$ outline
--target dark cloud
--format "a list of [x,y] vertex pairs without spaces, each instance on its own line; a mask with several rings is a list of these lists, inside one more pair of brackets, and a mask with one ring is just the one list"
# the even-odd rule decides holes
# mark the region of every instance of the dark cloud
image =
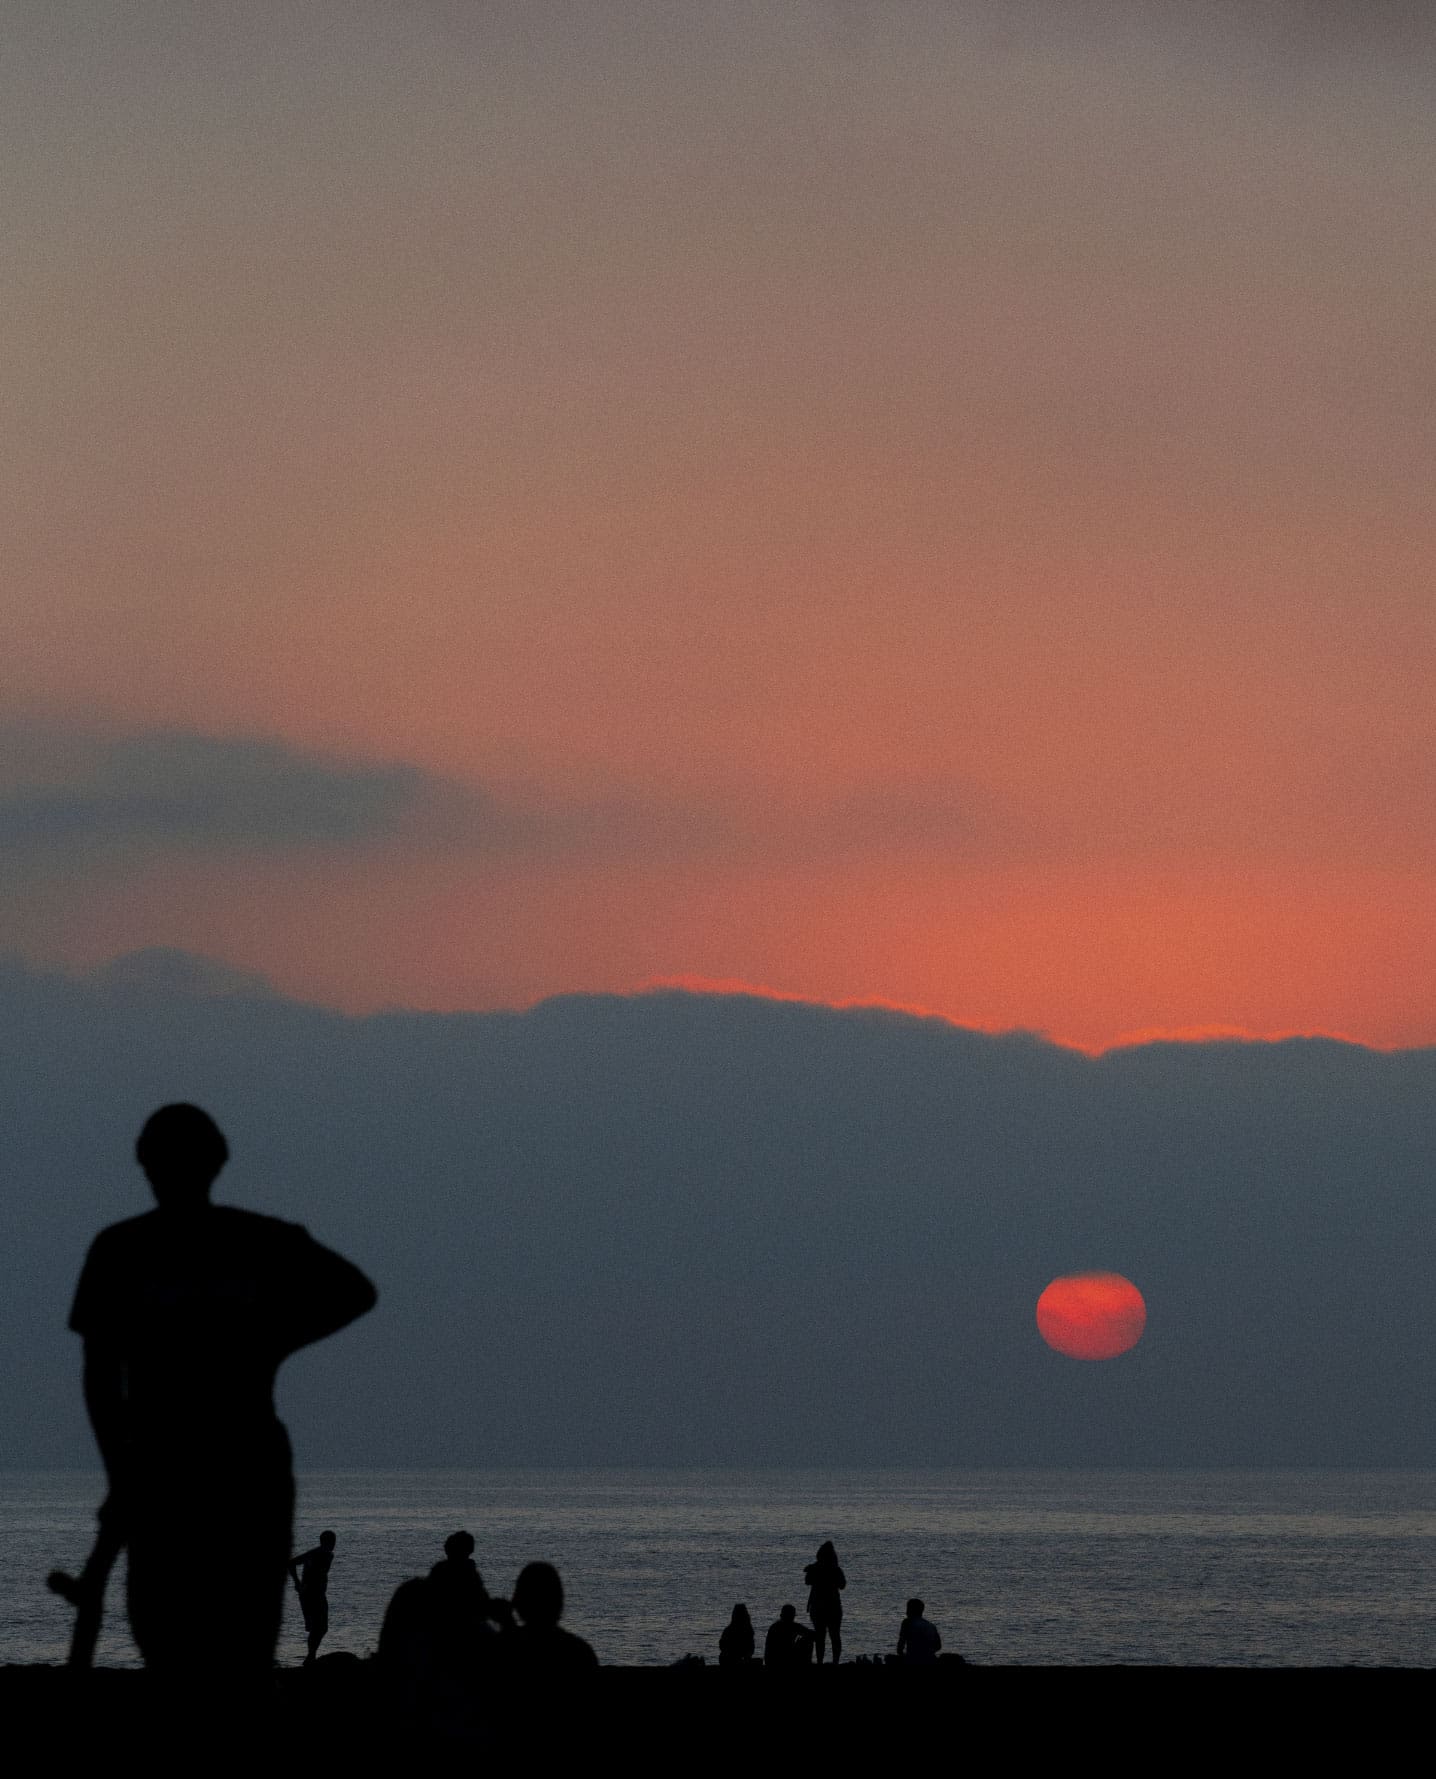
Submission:
[[81,736],[37,728],[11,735],[10,764],[0,788],[0,844],[13,852],[41,853],[99,847],[262,848],[352,844],[391,837],[435,791],[423,773],[404,765],[358,765],[304,753],[274,739],[166,731],[108,738]]
[[[86,1242],[99,1224],[145,1208],[145,1188],[129,1157],[136,1127],[157,1102],[187,1096],[213,1108],[235,1151],[220,1196],[305,1221],[367,1266],[384,1290],[379,1312],[349,1336],[291,1361],[282,1389],[302,1463],[1431,1464],[1436,1461],[1436,1296],[1430,1289],[1436,1050],[1385,1055],[1330,1041],[1143,1046],[1093,1060],[1028,1036],[994,1037],[894,1014],[709,996],[567,997],[519,1014],[341,1017],[279,998],[215,992],[207,967],[147,960],[91,982],[0,966],[0,1109],[8,1175],[0,1221],[0,1410],[12,1464],[74,1464],[90,1456],[65,1310]],[[1094,1268],[1125,1272],[1147,1295],[1149,1328],[1137,1350],[1113,1364],[1083,1365],[1048,1353],[1032,1326],[1036,1296],[1056,1273]],[[114,993],[115,978],[139,975],[146,993]]]
[[87,856],[111,863],[116,853],[140,860],[172,852],[261,854],[302,849],[354,850],[395,843],[504,855],[581,856],[624,852],[690,850],[711,821],[705,816],[619,792],[574,797],[521,785],[498,792],[400,762],[354,761],[299,749],[269,736],[229,736],[174,730],[105,737],[38,725],[10,725],[5,732],[7,766],[0,773],[0,842],[12,867],[58,864],[70,871]]
[[572,790],[528,783],[493,787],[451,779],[402,762],[354,761],[307,752],[270,737],[231,737],[175,730],[107,737],[13,724],[4,733],[7,766],[0,773],[0,844],[11,872],[59,867],[72,875],[88,858],[111,868],[118,857],[142,863],[167,853],[273,853],[297,850],[361,850],[388,844],[548,863],[634,857],[650,867],[694,860],[834,863],[851,854],[967,850],[1010,845],[1015,824],[977,789],[945,782],[907,781],[863,789],[834,800],[786,800],[731,786],[684,800],[615,786]]

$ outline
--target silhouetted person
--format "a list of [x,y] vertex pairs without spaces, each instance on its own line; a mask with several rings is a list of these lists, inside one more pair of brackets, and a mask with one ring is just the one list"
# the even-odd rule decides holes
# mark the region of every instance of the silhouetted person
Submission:
[[461,1600],[488,1602],[488,1597],[474,1559],[475,1541],[471,1533],[461,1529],[449,1535],[444,1542],[444,1557],[430,1568],[429,1579],[442,1594]]
[[780,1610],[780,1618],[770,1626],[765,1638],[764,1653],[764,1667],[786,1670],[806,1665],[811,1659],[815,1635],[797,1621],[796,1606],[785,1603]]
[[934,1665],[943,1641],[936,1628],[924,1616],[925,1607],[922,1599],[914,1597],[906,1602],[906,1615],[900,1627],[897,1644],[897,1656],[908,1665]]
[[751,1663],[755,1650],[755,1635],[748,1607],[742,1603],[734,1605],[729,1623],[719,1636],[719,1665],[737,1665]]
[[427,1578],[413,1578],[400,1584],[391,1597],[382,1622],[377,1648],[378,1666],[394,1702],[411,1711],[425,1703],[436,1676],[430,1590]]
[[512,1640],[512,1609],[509,1602],[489,1596],[472,1555],[476,1544],[471,1534],[462,1529],[449,1535],[444,1544],[445,1557],[433,1565],[427,1576],[402,1583],[394,1593],[385,1614],[378,1643],[379,1664],[397,1703],[430,1716],[450,1714],[470,1701],[482,1672]]
[[475,1539],[464,1529],[451,1534],[444,1543],[445,1557],[431,1567],[427,1581],[431,1634],[458,1655],[475,1653],[473,1646],[478,1640],[493,1637],[498,1629],[512,1626],[512,1612],[508,1602],[489,1596],[473,1557]]
[[307,1638],[306,1666],[315,1663],[319,1646],[327,1632],[329,1623],[327,1592],[327,1582],[337,1540],[334,1532],[327,1530],[320,1533],[319,1544],[308,1552],[291,1559],[288,1567],[299,1597]]
[[[183,1104],[163,1107],[144,1124],[135,1152],[155,1194],[156,1209],[103,1230],[90,1248],[78,1285],[69,1325],[84,1338],[84,1396],[111,1488],[103,1513],[116,1515],[128,1547],[128,1605],[133,1634],[148,1667],[191,1675],[258,1676],[272,1668],[292,1539],[293,1487],[289,1441],[272,1405],[276,1371],[287,1355],[342,1328],[375,1304],[375,1288],[356,1268],[293,1224],[209,1201],[210,1188],[229,1156],[224,1136],[203,1110]],[[223,1528],[223,1562],[212,1561],[216,1527]]]
[[841,1659],[841,1624],[843,1613],[841,1592],[846,1586],[846,1576],[839,1565],[833,1542],[826,1541],[819,1547],[814,1561],[805,1567],[804,1579],[810,1590],[807,1605],[815,1636],[817,1660],[820,1666],[824,1659],[825,1638],[831,1638],[833,1660],[835,1664]]
[[522,1623],[511,1640],[512,1652],[523,1669],[558,1673],[584,1671],[598,1667],[597,1656],[587,1642],[559,1626],[565,1600],[558,1571],[549,1563],[537,1562],[526,1565],[518,1576],[513,1592],[512,1609]]

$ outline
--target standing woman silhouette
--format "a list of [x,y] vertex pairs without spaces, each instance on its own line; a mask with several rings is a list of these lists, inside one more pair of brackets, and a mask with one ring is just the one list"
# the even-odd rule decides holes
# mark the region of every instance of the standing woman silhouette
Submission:
[[809,1616],[814,1628],[817,1660],[820,1665],[824,1659],[825,1639],[831,1637],[833,1664],[839,1663],[841,1652],[842,1591],[846,1586],[846,1576],[839,1564],[833,1542],[825,1541],[818,1549],[815,1560],[805,1567],[804,1579],[810,1589],[807,1603]]

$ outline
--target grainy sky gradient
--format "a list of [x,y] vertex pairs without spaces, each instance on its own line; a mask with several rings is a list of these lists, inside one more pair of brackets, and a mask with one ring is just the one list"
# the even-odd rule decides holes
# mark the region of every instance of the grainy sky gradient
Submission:
[[1436,178],[1436,19],[1426,6],[1334,4],[762,4],[76,5],[50,0],[0,14],[4,598],[0,656],[0,941],[36,959],[86,965],[141,945],[185,946],[267,974],[292,993],[345,1006],[487,1007],[671,979],[757,983],[788,994],[915,1004],[985,1027],[1030,1026],[1091,1048],[1149,1029],[1326,1030],[1387,1046],[1436,1042],[1436,600],[1436,299],[1429,209]]

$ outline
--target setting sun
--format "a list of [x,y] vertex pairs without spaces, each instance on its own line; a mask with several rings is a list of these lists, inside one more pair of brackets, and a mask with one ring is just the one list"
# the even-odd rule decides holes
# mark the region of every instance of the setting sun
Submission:
[[1119,1273],[1090,1272],[1057,1277],[1043,1291],[1036,1305],[1036,1324],[1045,1343],[1057,1352],[1080,1360],[1106,1360],[1131,1350],[1141,1338],[1146,1324],[1146,1305],[1138,1288]]

